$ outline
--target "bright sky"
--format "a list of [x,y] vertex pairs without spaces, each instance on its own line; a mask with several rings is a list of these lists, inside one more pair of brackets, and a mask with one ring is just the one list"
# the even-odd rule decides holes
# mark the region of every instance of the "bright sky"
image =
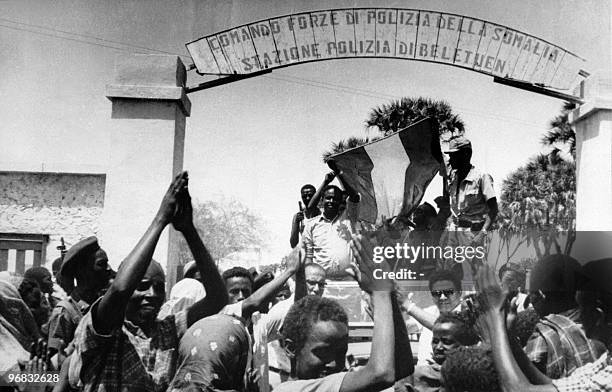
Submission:
[[[108,160],[111,103],[104,97],[104,86],[112,80],[115,55],[128,52],[155,53],[152,49],[185,55],[184,43],[216,31],[273,16],[301,11],[358,6],[380,6],[439,10],[486,19],[535,35],[580,55],[588,61],[586,68],[591,73],[610,65],[610,4],[602,0],[478,1],[272,1],[130,1],[122,2],[18,0],[0,2],[0,113],[3,120],[0,130],[0,170],[28,170],[104,172]],[[204,200],[223,196],[236,198],[264,217],[272,238],[267,256],[274,263],[287,251],[291,216],[296,212],[300,186],[305,183],[319,184],[328,170],[320,157],[332,143],[351,136],[365,136],[364,120],[373,107],[403,96],[422,96],[447,100],[466,123],[467,134],[474,146],[473,163],[492,174],[499,194],[503,177],[541,150],[539,141],[549,122],[559,111],[562,101],[495,84],[490,77],[453,67],[412,61],[370,59],[319,62],[285,68],[266,75],[192,94],[192,115],[188,118],[184,167],[190,171],[190,189],[195,199]],[[441,188],[440,182],[433,182],[428,197],[434,198]],[[190,84],[198,84],[198,78],[190,77]]]

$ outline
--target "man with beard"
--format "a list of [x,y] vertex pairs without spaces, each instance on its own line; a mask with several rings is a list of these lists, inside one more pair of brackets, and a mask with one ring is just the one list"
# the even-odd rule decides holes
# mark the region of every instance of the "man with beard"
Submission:
[[300,210],[293,216],[290,240],[291,248],[295,248],[299,241],[299,235],[303,232],[305,221],[322,214],[317,206],[309,206],[310,202],[315,194],[316,190],[314,186],[310,184],[307,184],[301,187],[301,198],[303,205],[300,203]]
[[65,358],[73,350],[69,346],[73,339],[76,328],[83,317],[99,296],[99,292],[108,284],[110,270],[106,253],[99,245],[96,237],[92,236],[78,242],[69,249],[60,268],[59,275],[63,281],[72,283],[76,280],[76,286],[71,292],[67,299],[60,301],[53,310],[48,323],[48,331],[49,335],[48,344],[49,351],[51,356],[58,352],[58,363],[61,364]]
[[[176,370],[178,344],[188,326],[200,319],[218,312],[227,302],[227,292],[213,261],[198,235],[192,220],[192,208],[187,186],[187,173],[183,172],[176,177],[170,186],[153,221],[139,242],[122,263],[112,284],[102,298],[92,305],[91,309],[79,325],[75,334],[75,351],[70,362],[69,377],[71,386],[86,391],[165,391]],[[185,310],[169,315],[163,319],[156,318],[165,296],[165,277],[160,264],[152,261],[152,256],[159,237],[169,222],[182,233],[189,246],[205,285],[207,296]]]
[[[307,223],[303,233],[303,245],[305,256],[305,265],[313,262],[320,265],[326,270],[327,276],[343,277],[348,276],[345,271],[349,266],[352,259],[349,245],[359,213],[359,194],[343,180],[341,173],[328,173],[319,189],[322,192],[317,192],[311,201],[312,206],[317,199],[319,194],[323,193],[323,211],[322,215],[311,220]],[[345,193],[338,187],[330,184],[336,175],[345,189]],[[341,209],[345,194],[348,196],[346,200],[346,208]]]

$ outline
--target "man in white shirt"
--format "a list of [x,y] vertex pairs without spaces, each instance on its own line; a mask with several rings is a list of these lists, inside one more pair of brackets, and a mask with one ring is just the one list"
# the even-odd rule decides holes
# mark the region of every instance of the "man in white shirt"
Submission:
[[[323,194],[323,214],[308,221],[303,232],[303,247],[306,265],[312,262],[319,264],[325,269],[328,276],[346,276],[345,269],[349,267],[352,260],[349,244],[359,213],[359,195],[343,181],[341,174],[335,174],[344,186],[344,192],[338,187],[330,184],[334,177],[333,173],[329,173],[323,183],[311,201],[311,205],[318,202],[319,196]],[[346,194],[346,208],[341,209]]]

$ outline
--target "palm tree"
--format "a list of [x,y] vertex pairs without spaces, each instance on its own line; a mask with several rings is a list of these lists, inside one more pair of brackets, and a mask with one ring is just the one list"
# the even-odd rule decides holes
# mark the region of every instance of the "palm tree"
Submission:
[[576,136],[575,131],[569,122],[569,113],[574,109],[575,105],[567,101],[563,106],[560,114],[550,121],[550,129],[542,138],[542,144],[554,147],[550,154],[557,155],[562,151],[555,146],[561,144],[567,147],[572,157],[575,159],[576,155]]
[[[515,170],[503,181],[500,208],[501,212],[498,219],[500,235],[507,240],[516,235],[526,240],[527,244],[533,244],[538,259],[550,253],[553,245],[558,253],[569,253],[573,242],[575,226],[575,202],[576,186],[575,163],[563,159],[557,155],[547,155],[541,154],[530,159],[526,165]],[[558,241],[558,233],[567,231],[569,235],[563,250]]]
[[[438,101],[422,97],[414,98],[404,97],[399,100],[395,100],[372,109],[365,122],[366,128],[376,128],[383,136],[387,136],[427,117],[431,117],[434,121],[439,130],[440,137],[460,135],[465,132],[465,127],[463,122],[457,114],[453,114],[450,105],[444,101]],[[351,138],[332,144],[331,149],[323,153],[323,161],[326,162],[330,156],[375,140],[380,137],[367,138],[351,137]]]
[[384,104],[372,110],[366,122],[366,126],[369,128],[375,127],[386,136],[427,117],[431,117],[436,122],[441,136],[445,134],[457,135],[465,133],[464,124],[457,114],[453,114],[450,105],[444,101],[438,101],[423,97],[413,98],[404,97],[399,100],[395,100],[388,104]]
[[330,150],[323,153],[323,161],[326,163],[330,156],[365,144],[375,140],[379,139],[379,137],[367,138],[353,137],[349,138],[332,144]]

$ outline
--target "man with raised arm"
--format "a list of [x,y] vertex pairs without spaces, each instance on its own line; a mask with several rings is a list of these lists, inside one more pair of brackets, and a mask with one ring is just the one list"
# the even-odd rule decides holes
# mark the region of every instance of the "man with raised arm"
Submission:
[[372,244],[365,237],[355,236],[351,244],[357,265],[353,264],[353,272],[361,288],[372,295],[374,326],[371,353],[369,361],[363,368],[353,371],[345,371],[345,358],[348,346],[348,317],[340,305],[332,300],[315,296],[307,296],[293,304],[286,318],[282,333],[284,337],[286,351],[291,360],[291,371],[293,380],[281,384],[274,390],[297,392],[301,391],[336,392],[380,391],[393,385],[396,380],[406,377],[413,372],[412,356],[404,324],[397,304],[393,297],[394,284],[391,280],[374,278],[373,272],[377,267],[389,271],[387,263],[375,264],[372,260]]
[[300,210],[294,216],[292,220],[292,226],[290,238],[290,244],[291,248],[295,248],[299,242],[299,238],[304,228],[305,224],[308,220],[321,214],[321,213],[317,205],[311,206],[310,202],[315,194],[317,189],[311,184],[306,184],[302,186],[300,192],[303,205],[299,203]]
[[612,277],[612,259],[603,259],[587,263],[582,271],[589,281],[577,297],[584,319],[584,326],[588,337],[598,340],[606,346],[607,350],[596,361],[577,368],[569,376],[553,380],[540,372],[530,361],[517,342],[516,337],[509,336],[506,330],[507,292],[499,284],[492,269],[486,263],[477,275],[478,288],[481,292],[481,304],[483,311],[479,319],[482,331],[490,337],[494,360],[502,392],[592,392],[599,391],[608,392],[612,390],[612,360],[609,353],[612,348],[612,290],[610,284]]
[[[343,180],[341,173],[329,172],[314,197],[310,201],[310,207],[317,205],[319,197],[323,196],[323,213],[309,221],[304,228],[303,237],[303,247],[306,265],[313,262],[322,266],[326,271],[328,277],[336,277],[346,276],[345,270],[351,263],[351,253],[349,244],[353,231],[353,227],[357,221],[359,213],[359,194]],[[336,176],[345,188],[344,192],[338,187],[330,184]],[[345,194],[348,196],[346,200],[346,208],[342,209]]]
[[[201,241],[193,225],[191,204],[187,186],[187,173],[183,172],[176,177],[170,186],[153,221],[139,242],[122,263],[112,284],[102,298],[93,304],[89,313],[83,318],[75,333],[75,351],[70,362],[69,377],[71,386],[87,391],[165,391],[176,370],[176,358],[179,341],[188,326],[201,318],[215,313],[227,303],[227,294],[220,276],[210,256]],[[170,315],[163,319],[156,318],[165,296],[165,276],[160,264],[152,260],[153,252],[163,230],[170,222],[182,233],[188,243],[206,287],[207,296],[186,310]]]

